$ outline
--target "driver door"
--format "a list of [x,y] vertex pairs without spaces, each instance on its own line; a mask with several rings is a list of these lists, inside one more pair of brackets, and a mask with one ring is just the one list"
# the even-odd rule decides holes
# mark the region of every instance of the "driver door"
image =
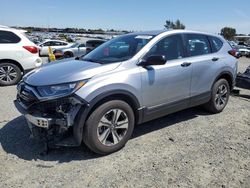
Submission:
[[152,55],[164,55],[168,61],[163,65],[153,65],[145,67],[141,67],[142,81],[142,96],[144,105],[146,108],[146,119],[150,120],[179,110],[187,107],[190,94],[191,75],[192,71],[192,65],[185,61],[184,57],[183,40],[181,34],[178,34],[165,37],[152,47],[150,51],[146,55],[144,59]]

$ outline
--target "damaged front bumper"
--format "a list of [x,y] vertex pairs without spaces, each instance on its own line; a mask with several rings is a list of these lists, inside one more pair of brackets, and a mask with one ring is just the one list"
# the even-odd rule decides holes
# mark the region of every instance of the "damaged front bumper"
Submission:
[[81,144],[81,140],[78,139],[79,135],[78,132],[75,137],[74,133],[76,129],[75,127],[79,124],[77,116],[81,116],[81,114],[85,108],[88,104],[77,96],[73,94],[72,95],[50,100],[42,100],[38,99],[36,91],[32,86],[27,86],[25,85],[18,91],[17,98],[14,103],[19,112],[24,115],[26,119],[31,132],[31,137],[48,142],[50,145],[57,146],[77,146]]
[[238,74],[236,80],[236,85],[237,87],[250,90],[250,66],[248,66],[246,70],[243,74],[241,73]]
[[38,127],[45,128],[47,129],[54,124],[56,124],[56,123],[55,119],[51,118],[47,118],[36,116],[34,116],[30,114],[26,114],[25,117],[28,122]]

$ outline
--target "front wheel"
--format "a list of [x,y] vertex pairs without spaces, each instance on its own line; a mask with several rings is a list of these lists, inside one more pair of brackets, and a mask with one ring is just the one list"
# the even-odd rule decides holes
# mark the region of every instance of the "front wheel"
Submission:
[[112,100],[101,105],[94,110],[86,122],[83,134],[83,138],[84,142],[90,149],[96,153],[101,154],[109,154],[114,152],[120,149],[124,146],[131,136],[134,128],[134,123],[135,123],[133,111],[129,104],[123,101],[119,100]]
[[210,100],[204,107],[209,111],[213,113],[218,113],[222,111],[226,106],[228,102],[230,93],[230,88],[227,80],[223,79],[218,79],[214,84],[212,90],[212,95]]

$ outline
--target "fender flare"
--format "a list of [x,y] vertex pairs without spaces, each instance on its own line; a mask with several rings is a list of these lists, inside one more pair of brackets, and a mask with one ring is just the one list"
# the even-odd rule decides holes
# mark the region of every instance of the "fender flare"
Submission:
[[231,89],[233,89],[234,85],[235,85],[235,81],[232,73],[228,71],[224,71],[222,72],[215,78],[211,87],[211,91],[214,84],[218,79],[224,75],[226,75],[230,76],[231,82],[232,83],[229,83]]
[[142,118],[143,114],[142,111],[139,110],[140,106],[140,104],[138,100],[135,96],[135,95],[130,92],[123,90],[111,90],[113,91],[108,91],[97,96],[92,100],[89,102],[85,102],[85,103],[79,111],[77,115],[75,120],[75,124],[73,126],[73,135],[77,145],[80,145],[82,143],[83,135],[83,129],[86,121],[91,111],[95,108],[98,103],[102,101],[106,98],[114,96],[122,95],[124,96],[125,95],[133,102],[134,106],[135,109],[132,109],[136,112],[139,112],[134,115],[138,115],[138,119],[137,122],[141,122],[143,117]]

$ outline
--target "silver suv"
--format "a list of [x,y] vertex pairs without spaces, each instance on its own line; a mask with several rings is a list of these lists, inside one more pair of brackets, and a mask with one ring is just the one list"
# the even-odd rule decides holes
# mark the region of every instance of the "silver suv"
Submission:
[[224,109],[228,101],[230,92],[234,86],[237,70],[237,61],[234,56],[235,52],[225,40],[219,36],[198,32],[179,30],[173,31],[157,31],[133,33],[118,37],[103,44],[82,58],[75,60],[70,59],[46,65],[31,72],[23,78],[17,87],[18,93],[15,103],[20,112],[24,114],[33,135],[44,139],[49,146],[77,146],[83,142],[93,151],[100,154],[108,154],[116,151],[123,147],[131,136],[135,125],[145,122],[194,106],[202,105],[212,113],[219,113]]

